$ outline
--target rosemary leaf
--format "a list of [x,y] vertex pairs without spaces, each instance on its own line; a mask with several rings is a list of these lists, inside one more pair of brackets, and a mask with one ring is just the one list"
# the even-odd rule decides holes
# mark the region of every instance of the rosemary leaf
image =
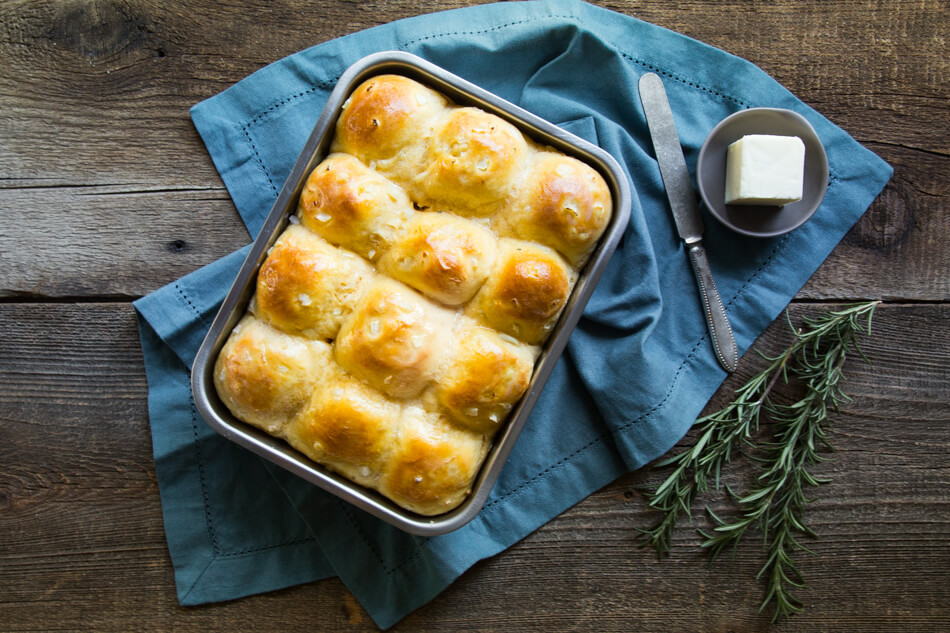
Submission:
[[[736,507],[737,517],[727,520],[706,508],[714,527],[710,533],[699,531],[704,540],[701,545],[715,561],[726,549],[735,550],[741,540],[751,529],[760,531],[767,557],[757,576],[767,584],[761,610],[773,605],[773,622],[800,612],[804,604],[790,592],[805,587],[804,579],[793,558],[798,551],[810,552],[801,542],[801,537],[818,537],[804,520],[805,508],[810,501],[805,492],[830,481],[816,476],[810,470],[825,458],[818,451],[831,450],[829,413],[838,410],[839,403],[850,401],[840,388],[844,378],[842,369],[849,354],[856,353],[867,360],[857,343],[858,333],[870,333],[873,313],[880,301],[850,306],[804,320],[805,328],[796,331],[793,343],[778,357],[767,358],[769,365],[736,390],[734,399],[724,409],[697,419],[693,425],[699,428],[699,439],[692,447],[660,463],[658,467],[675,467],[670,474],[647,498],[650,506],[663,514],[654,527],[640,530],[642,546],[654,547],[660,559],[670,554],[673,532],[682,513],[690,516],[695,494],[707,492],[712,484],[718,491],[722,469],[744,445],[758,472],[750,491],[740,495],[726,488]],[[804,394],[791,404],[776,403],[771,396],[778,383],[788,384],[792,377]],[[755,436],[762,422],[767,422],[772,440],[757,442]]]

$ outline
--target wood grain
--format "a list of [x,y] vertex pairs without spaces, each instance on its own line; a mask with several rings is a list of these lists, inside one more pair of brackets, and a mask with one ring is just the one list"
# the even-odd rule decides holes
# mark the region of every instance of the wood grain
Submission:
[[[155,0],[16,0],[0,3],[0,631],[151,630],[377,631],[367,613],[337,579],[195,609],[179,607],[165,541],[147,417],[147,390],[133,309],[128,302],[248,242],[248,236],[189,118],[188,108],[271,62],[318,43],[392,20],[478,2],[386,0],[163,2]],[[806,613],[774,628],[757,612],[763,589],[753,578],[764,557],[750,540],[732,561],[709,565],[697,548],[695,529],[706,524],[702,513],[676,533],[672,557],[662,562],[636,545],[636,528],[654,520],[640,491],[662,480],[663,472],[644,468],[604,488],[504,553],[474,566],[444,593],[393,628],[398,631],[895,631],[950,631],[950,368],[950,253],[950,164],[950,60],[945,51],[950,8],[945,0],[682,1],[599,0],[597,4],[677,31],[749,59],[895,167],[894,179],[799,294],[791,309],[794,320],[851,299],[882,298],[873,336],[864,347],[871,362],[849,361],[848,390],[855,398],[835,419],[837,453],[820,470],[834,481],[817,491],[808,516],[822,537],[810,544],[816,555],[801,555]],[[749,354],[708,406],[720,407],[761,362]],[[774,353],[790,340],[786,324],[777,323],[755,345]],[[741,488],[751,472],[739,464],[726,479]],[[730,506],[713,494],[701,503],[728,515]]]
[[[17,2],[0,5],[0,139],[0,208],[14,210],[21,222],[0,225],[0,294],[24,297],[139,296],[243,245],[248,239],[187,113],[191,105],[218,92],[257,69],[288,54],[339,35],[417,13],[460,6],[456,1],[422,6],[407,2],[287,2],[252,5],[194,3],[184,6],[145,0],[125,2]],[[842,0],[803,4],[789,0],[765,5],[755,2],[689,2],[680,11],[656,3],[605,3],[609,7],[679,31],[752,60],[896,167],[894,181],[800,295],[810,299],[844,299],[867,296],[904,300],[948,299],[950,254],[933,235],[950,235],[950,216],[943,212],[950,187],[947,138],[932,131],[945,128],[950,110],[943,28],[950,19],[945,2],[857,3]],[[122,249],[114,247],[117,235],[124,236]]]
[[[204,630],[224,623],[238,630],[374,630],[372,622],[336,579],[219,605],[185,609],[177,606],[162,528],[159,502],[150,453],[145,384],[134,314],[127,303],[73,304],[0,304],[0,461],[0,588],[0,618],[6,630],[43,630],[55,619],[58,630],[123,628],[130,623],[147,630]],[[870,363],[855,359],[848,364],[848,391],[855,399],[835,418],[837,454],[819,470],[834,481],[818,491],[809,518],[822,537],[810,544],[816,555],[800,557],[809,586],[800,593],[808,605],[807,614],[774,630],[887,631],[902,627],[935,631],[950,625],[946,599],[950,578],[950,505],[944,492],[950,482],[950,447],[945,439],[950,407],[950,348],[934,348],[930,332],[950,329],[950,308],[945,305],[883,305],[874,320],[874,336],[863,345]],[[756,615],[763,588],[752,578],[764,559],[752,541],[740,548],[734,562],[708,565],[696,549],[697,537],[687,525],[677,532],[672,557],[662,562],[636,546],[636,528],[654,520],[639,490],[660,482],[662,471],[644,470],[625,477],[590,497],[504,554],[477,565],[436,600],[407,618],[396,630],[486,630],[514,626],[521,630],[764,631],[769,619]],[[785,323],[777,323],[762,336],[762,349],[782,347],[790,338]],[[762,362],[748,355],[726,389],[734,388]],[[793,321],[829,306],[801,304],[792,308]],[[720,514],[731,509],[712,494],[704,501]],[[746,474],[740,466],[729,482],[741,485]]]

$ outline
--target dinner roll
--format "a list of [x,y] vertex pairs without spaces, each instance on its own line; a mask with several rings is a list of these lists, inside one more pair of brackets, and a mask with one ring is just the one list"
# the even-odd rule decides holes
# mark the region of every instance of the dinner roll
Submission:
[[389,470],[382,475],[379,481],[379,491],[409,510],[429,516],[443,513],[461,503],[471,491],[471,486],[487,451],[489,443],[484,435],[454,426],[437,413],[428,412],[417,406],[408,406],[403,411],[402,422],[394,449],[389,458]]
[[496,250],[496,238],[485,228],[449,213],[416,213],[408,225],[408,229],[378,263],[380,271],[409,285],[426,295],[449,305],[459,305],[472,298],[489,273],[494,262]]
[[393,158],[410,145],[419,146],[431,133],[431,125],[436,116],[447,106],[448,100],[442,95],[411,79],[396,75],[380,75],[367,80],[357,87],[343,105],[341,114],[337,121],[336,134],[331,150],[349,153],[368,163]]
[[399,423],[400,406],[364,383],[336,367],[327,373],[300,414],[287,425],[285,436],[289,443],[309,457],[361,484],[373,486],[386,465]]
[[338,249],[302,226],[289,226],[277,241],[261,268],[257,277],[255,310],[257,315],[282,330],[314,338],[334,338],[344,317],[352,311],[363,289],[373,276],[372,268],[361,258],[348,251]]
[[465,214],[485,215],[496,210],[501,203],[510,196],[524,166],[530,148],[518,129],[498,116],[473,107],[463,107],[449,110],[439,123],[425,156],[423,170],[417,178],[413,199]]
[[579,272],[607,227],[613,203],[606,181],[591,165],[532,140],[506,118],[477,107],[462,106],[415,79],[386,73],[362,81],[340,107],[327,155],[304,180],[295,213],[259,268],[248,311],[218,354],[214,382],[222,401],[236,417],[281,438],[301,455],[356,483],[371,488],[405,510],[429,517],[447,512],[466,500],[493,440],[531,386],[537,358],[567,304]]
[[304,225],[330,242],[352,250],[374,262],[400,233],[413,213],[411,204],[404,190],[365,165],[354,157],[346,154],[331,154],[315,168],[308,178],[300,196],[298,214]]
[[506,217],[514,235],[527,240],[534,240],[556,249],[575,266],[584,261],[608,225],[612,204],[610,190],[602,176],[591,167],[572,157],[552,152],[541,152],[527,175],[524,186]]
[[403,284],[381,276],[368,288],[354,311],[343,323],[335,344],[335,357],[342,367],[390,396],[401,398],[417,396],[432,377],[440,362],[446,347],[454,314],[436,306]]
[[527,389],[532,375],[536,349],[521,343],[512,338],[471,322],[456,330],[457,346],[446,367],[435,383],[434,389],[438,402],[456,421],[473,430],[491,436]]
[[225,405],[240,419],[276,435],[307,401],[313,388],[333,361],[331,349],[327,343],[282,333],[248,314],[234,328],[216,360],[214,380],[217,391]]
[[563,258],[550,248],[530,242],[506,238],[499,241],[499,250],[495,265],[488,279],[467,308],[467,313],[490,327],[533,345],[544,341],[552,329],[570,294],[576,275]]

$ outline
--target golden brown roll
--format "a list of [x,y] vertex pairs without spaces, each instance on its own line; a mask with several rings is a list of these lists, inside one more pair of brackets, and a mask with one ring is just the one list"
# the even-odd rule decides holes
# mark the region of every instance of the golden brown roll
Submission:
[[298,214],[305,226],[332,243],[349,249],[371,260],[376,260],[401,232],[414,211],[404,190],[348,154],[331,154],[312,171],[300,196]]
[[390,456],[388,469],[379,480],[379,491],[403,506],[417,513],[429,516],[443,513],[460,504],[471,491],[471,486],[487,451],[489,443],[484,435],[455,427],[437,413],[427,412],[416,406],[409,406],[404,409],[400,431],[393,451]]
[[279,434],[286,422],[296,415],[309,398],[314,386],[333,362],[331,349],[327,343],[285,334],[248,314],[235,327],[217,359],[214,372],[214,380],[217,391],[225,405],[240,419],[273,434]]
[[357,483],[374,489],[401,507],[429,517],[449,511],[466,499],[493,439],[531,383],[536,357],[567,303],[579,271],[609,222],[612,203],[609,186],[595,169],[552,148],[540,146],[501,117],[474,107],[462,107],[413,79],[386,74],[365,80],[343,104],[328,155],[306,178],[296,212],[302,226],[291,226],[278,238],[260,269],[248,314],[234,330],[216,361],[215,385],[223,401],[237,417],[283,439],[302,454]]
[[498,206],[512,194],[513,186],[518,180],[525,165],[525,159],[529,152],[529,146],[519,130],[499,117],[476,108],[453,108],[441,120],[425,155],[424,169],[417,178],[413,196],[415,200],[425,201],[465,214],[485,215],[497,210]]
[[409,145],[419,146],[431,133],[431,125],[436,116],[448,105],[448,100],[442,95],[411,79],[396,75],[381,75],[369,79],[356,88],[343,106],[337,124],[333,150],[352,154],[367,163],[393,158]]
[[399,398],[408,398],[418,395],[434,375],[445,351],[454,314],[435,305],[402,284],[385,277],[381,277],[366,290],[355,311],[344,321],[335,344],[335,357],[342,367],[388,395]]
[[314,391],[311,399],[302,412],[287,425],[285,436],[289,443],[312,459],[325,465],[358,483],[374,487],[381,472],[385,469],[399,423],[401,407],[367,385],[337,368],[328,373]]
[[552,152],[542,152],[525,179],[525,185],[506,217],[513,234],[523,239],[538,241],[557,250],[574,265],[583,262],[605,230],[610,218],[612,204],[610,191],[602,176],[591,167],[572,157]]
[[536,349],[521,343],[505,335],[499,335],[493,330],[470,323],[455,331],[458,343],[454,353],[436,382],[434,389],[437,401],[456,421],[477,432],[493,435],[510,411],[527,389],[532,375]]
[[255,313],[271,324],[287,332],[298,333],[311,338],[334,338],[344,317],[352,311],[363,289],[373,277],[373,270],[363,259],[350,252],[336,248],[305,228],[291,225],[279,238],[259,271],[256,287]]
[[499,241],[499,251],[492,273],[467,308],[467,313],[490,327],[533,345],[543,342],[551,331],[568,298],[576,277],[574,272],[563,258],[550,248],[530,242],[506,238]]
[[459,305],[472,298],[491,270],[496,255],[496,239],[488,230],[474,223],[450,214],[427,212],[416,214],[408,224],[408,229],[378,263],[380,271],[409,285],[426,295],[448,305]]

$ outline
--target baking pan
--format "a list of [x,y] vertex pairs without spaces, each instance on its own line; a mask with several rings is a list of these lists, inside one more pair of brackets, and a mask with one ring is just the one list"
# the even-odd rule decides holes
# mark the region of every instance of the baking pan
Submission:
[[[304,147],[197,353],[192,370],[192,389],[197,410],[216,432],[321,488],[406,531],[417,535],[437,535],[453,531],[473,519],[483,506],[536,401],[628,223],[630,211],[630,186],[618,163],[603,150],[506,101],[418,57],[404,52],[384,52],[367,56],[353,65],[341,76]],[[458,104],[479,107],[512,123],[527,137],[582,160],[600,172],[610,188],[614,204],[611,220],[586,265],[579,271],[578,280],[558,322],[543,347],[528,389],[498,433],[466,500],[451,511],[439,516],[423,516],[402,508],[377,492],[360,486],[308,459],[283,441],[237,419],[220,400],[213,384],[213,368],[218,354],[236,323],[245,313],[255,287],[257,273],[271,247],[297,210],[298,197],[311,170],[327,155],[341,107],[354,89],[365,80],[378,74],[397,74],[412,78],[446,95]]]

